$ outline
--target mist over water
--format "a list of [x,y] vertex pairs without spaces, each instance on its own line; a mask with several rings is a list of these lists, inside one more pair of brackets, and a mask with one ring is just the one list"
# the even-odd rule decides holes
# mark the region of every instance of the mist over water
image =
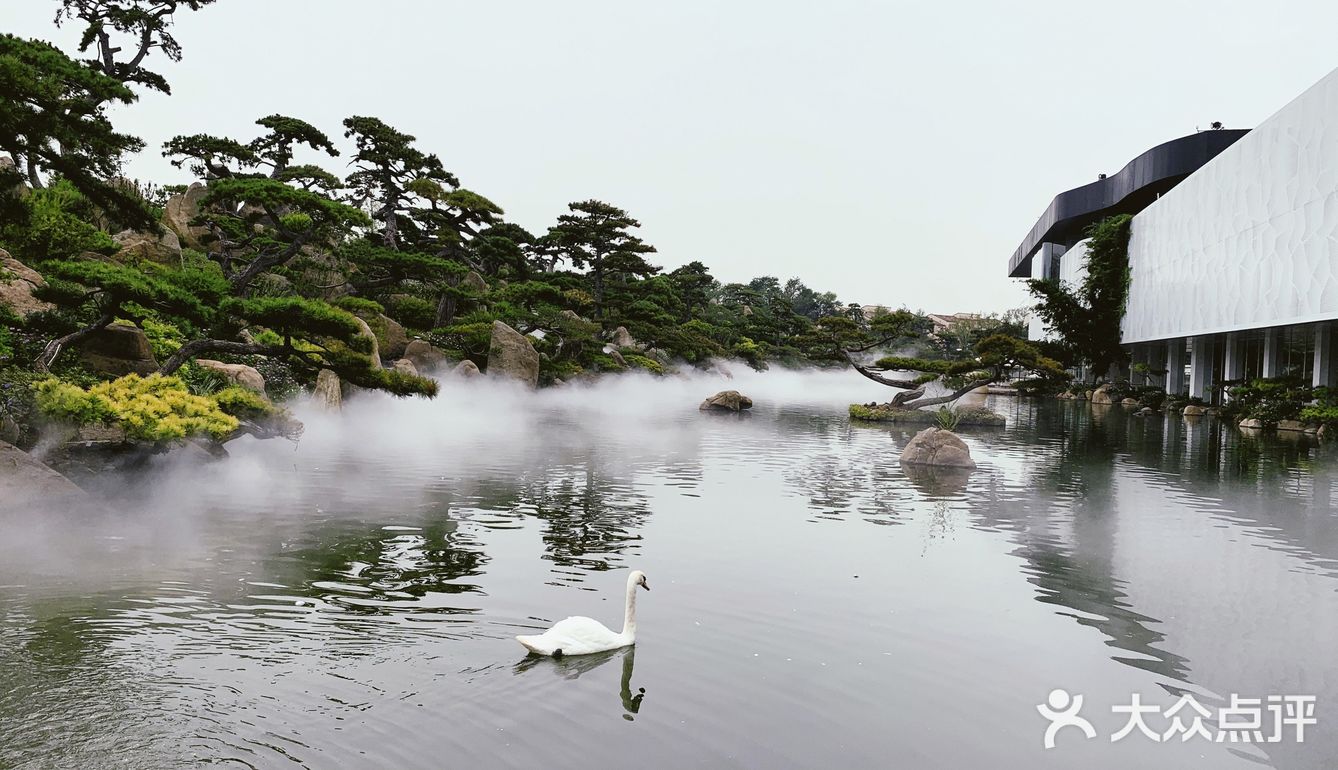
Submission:
[[[202,763],[231,767],[645,766],[804,767],[1325,767],[1338,752],[1338,734],[1328,721],[1338,690],[1330,643],[1338,636],[1338,551],[1332,451],[1303,441],[1250,440],[1218,427],[1065,403],[990,399],[1009,427],[961,430],[981,467],[970,474],[907,474],[896,461],[913,428],[851,425],[844,412],[850,403],[887,400],[891,391],[849,372],[735,370],[734,378],[622,376],[536,392],[481,380],[445,380],[435,401],[362,394],[335,415],[296,405],[307,430],[299,442],[239,440],[221,462],[169,456],[138,473],[97,479],[94,510],[10,511],[0,515],[0,768],[165,767]],[[1320,722],[1299,746],[1108,740],[1123,724],[1108,709],[1136,692],[1165,707],[1183,690],[1211,703],[1228,695],[1317,694]],[[655,590],[640,597],[636,649],[562,661],[527,658],[513,638],[578,613],[618,626],[626,569],[645,569]],[[1038,705],[1055,686],[1084,694],[1100,737],[1044,751]],[[750,415],[700,414],[699,401],[721,389],[738,389],[757,403]]]

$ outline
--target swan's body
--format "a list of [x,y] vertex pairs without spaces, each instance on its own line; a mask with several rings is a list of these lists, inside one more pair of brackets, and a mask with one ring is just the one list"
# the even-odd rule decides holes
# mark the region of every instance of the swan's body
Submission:
[[532,653],[556,657],[592,654],[634,645],[636,634],[635,604],[637,586],[649,589],[645,574],[637,569],[629,575],[627,583],[624,626],[622,632],[616,633],[594,619],[579,616],[566,618],[541,634],[516,636],[517,640]]

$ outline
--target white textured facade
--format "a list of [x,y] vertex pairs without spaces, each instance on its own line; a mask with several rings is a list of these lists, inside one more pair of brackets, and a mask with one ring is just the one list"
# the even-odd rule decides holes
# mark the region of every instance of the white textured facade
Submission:
[[1133,221],[1130,249],[1131,288],[1122,330],[1124,343],[1140,343],[1338,319],[1338,73],[1337,69],[1138,214]]

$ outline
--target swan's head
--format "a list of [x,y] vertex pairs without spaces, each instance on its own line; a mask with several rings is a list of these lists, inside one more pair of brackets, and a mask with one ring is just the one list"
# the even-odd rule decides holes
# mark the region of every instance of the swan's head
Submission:
[[639,586],[649,591],[649,587],[646,574],[639,570],[635,570],[629,576],[629,584]]

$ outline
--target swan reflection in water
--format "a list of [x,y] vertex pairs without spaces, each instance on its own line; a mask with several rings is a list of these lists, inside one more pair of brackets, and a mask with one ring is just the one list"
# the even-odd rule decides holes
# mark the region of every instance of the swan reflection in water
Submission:
[[640,709],[646,688],[638,688],[634,695],[631,686],[636,650],[635,645],[623,648],[595,654],[555,658],[544,656],[528,655],[514,665],[514,674],[520,674],[536,669],[545,669],[565,679],[574,680],[616,658],[621,658],[620,697],[624,711],[623,718],[631,722]]

